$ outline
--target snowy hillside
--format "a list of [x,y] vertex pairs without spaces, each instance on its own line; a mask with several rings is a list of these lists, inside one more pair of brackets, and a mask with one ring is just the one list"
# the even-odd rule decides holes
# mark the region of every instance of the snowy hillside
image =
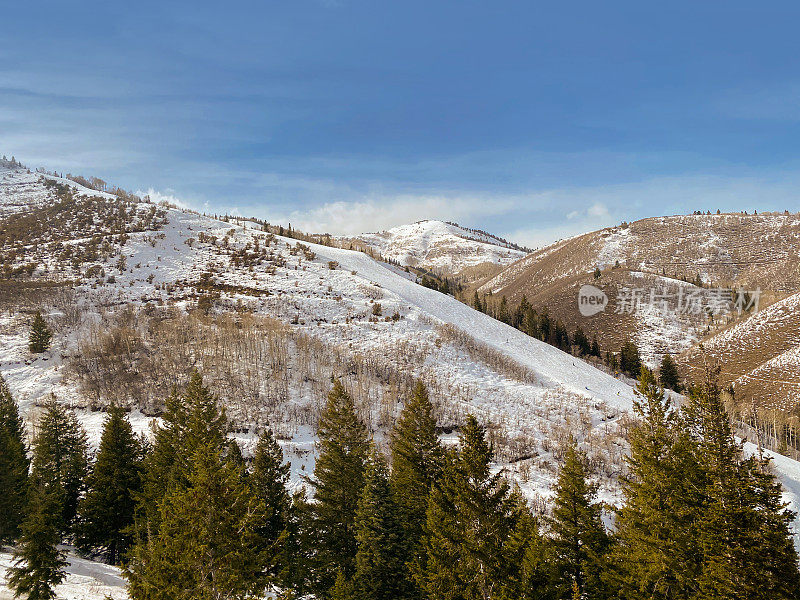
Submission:
[[[466,412],[474,412],[495,425],[501,452],[511,460],[522,454],[535,457],[515,463],[515,470],[538,471],[536,493],[546,493],[554,472],[550,441],[559,429],[561,437],[572,422],[581,422],[587,436],[594,428],[613,429],[622,409],[631,405],[632,391],[628,385],[574,357],[527,336],[449,297],[416,284],[406,272],[357,252],[301,242],[264,232],[255,222],[227,223],[176,209],[160,208],[165,217],[154,217],[152,230],[143,226],[139,214],[149,214],[146,203],[127,208],[127,234],[107,234],[96,245],[102,252],[87,248],[104,228],[95,217],[98,235],[87,240],[85,230],[74,232],[73,238],[51,242],[71,248],[68,262],[39,243],[15,249],[15,264],[37,264],[34,277],[77,281],[68,307],[54,303],[47,314],[61,329],[50,355],[32,361],[26,349],[27,314],[9,309],[0,319],[0,370],[25,410],[34,415],[36,405],[50,392],[78,407],[107,401],[113,390],[93,390],[88,372],[82,362],[98,339],[97,323],[103,322],[113,329],[131,309],[143,320],[168,308],[192,309],[203,295],[215,298],[211,315],[246,313],[280,324],[281,343],[290,344],[296,353],[307,352],[308,344],[325,344],[302,360],[319,361],[319,355],[336,356],[315,375],[300,377],[293,352],[286,355],[291,383],[278,390],[277,378],[255,383],[249,392],[277,406],[267,415],[253,416],[250,408],[230,412],[243,421],[268,419],[285,433],[287,446],[299,448],[295,458],[304,465],[312,442],[307,425],[298,425],[297,411],[313,415],[301,421],[310,424],[332,374],[343,375],[354,360],[364,369],[391,374],[403,386],[411,377],[424,379],[440,403],[440,416],[445,425],[457,426]],[[378,432],[398,409],[398,392],[379,380],[388,376],[380,374],[364,381],[348,378]],[[136,331],[136,344],[145,348],[125,369],[147,371],[140,363],[171,351],[163,340],[158,347]],[[163,399],[156,394],[132,406],[136,429],[146,430],[148,418],[143,415]],[[82,417],[97,436],[98,415],[87,410]],[[612,473],[617,457],[606,458]],[[96,206],[88,201],[69,210]],[[220,395],[232,386],[220,382]],[[209,378],[215,378],[207,357]]]
[[725,367],[721,374],[723,384],[733,384],[738,399],[741,403],[758,405],[763,408],[776,409],[787,415],[791,415],[797,410],[800,385],[800,292],[778,301],[749,318],[705,340],[701,347],[697,346],[681,358],[686,370],[696,370],[691,363],[702,364],[702,357],[724,362]]
[[[455,433],[469,411],[487,424],[497,451],[497,468],[509,473],[532,500],[548,496],[557,472],[561,444],[574,435],[591,456],[604,500],[617,501],[626,448],[621,428],[634,399],[630,384],[475,310],[449,296],[417,284],[412,274],[360,252],[309,243],[281,236],[250,220],[220,221],[188,211],[136,201],[91,197],[88,189],[59,190],[22,171],[5,171],[0,178],[0,198],[16,212],[6,219],[18,233],[0,238],[7,274],[29,267],[7,280],[9,288],[0,287],[0,370],[31,426],[44,399],[50,394],[75,408],[94,445],[98,442],[105,404],[114,401],[130,408],[129,418],[137,431],[146,432],[172,386],[184,382],[191,368],[197,368],[226,405],[245,453],[252,450],[260,427],[268,423],[276,431],[291,466],[292,484],[297,487],[314,466],[314,431],[319,408],[333,376],[343,379],[377,442],[382,444],[415,378],[427,383],[442,430]],[[407,251],[406,256],[452,266],[516,259],[524,253],[497,244],[462,237],[457,227],[432,221],[410,226],[405,247],[397,236],[383,248]],[[43,355],[32,356],[26,348],[31,313],[40,309],[55,330],[54,346]],[[794,461],[776,462],[792,493],[800,492],[800,469]],[[800,497],[791,495],[794,508],[800,507]]]
[[508,265],[525,256],[526,252],[505,241],[486,233],[464,228],[457,225],[434,220],[427,220],[393,228],[379,233],[363,234],[359,239],[377,250],[380,255],[404,265],[424,268],[447,274],[457,274],[466,268],[488,263],[499,265]]
[[11,167],[8,163],[0,164],[0,217],[7,214],[20,212],[35,207],[45,206],[52,198],[45,187],[41,185],[40,180],[45,179],[70,187],[80,194],[113,199],[114,195],[89,189],[73,181],[64,178],[32,172],[22,167]]
[[691,280],[699,275],[703,282],[718,285],[740,285],[753,289],[757,287],[786,293],[795,291],[800,285],[798,273],[798,257],[800,253],[800,214],[782,213],[747,214],[739,213],[680,215],[649,218],[576,236],[535,251],[485,284],[485,289],[495,292],[517,285],[522,280],[528,280],[532,291],[539,291],[560,280],[578,273],[592,272],[596,267],[605,270],[615,266],[678,278],[685,276]]
[[[590,336],[597,335],[601,348],[617,352],[626,340],[636,341],[649,365],[656,366],[665,353],[677,354],[740,320],[739,313],[721,305],[720,301],[730,297],[730,290],[760,291],[760,307],[800,289],[800,216],[786,212],[757,214],[702,214],[655,217],[579,235],[534,251],[478,286],[478,293],[505,297],[512,307],[524,297],[537,309],[546,308],[571,330],[580,325]],[[609,310],[589,320],[578,313],[576,299],[582,285],[598,287],[610,298]],[[635,296],[635,301],[624,305],[619,298]],[[691,298],[696,308],[690,308],[680,299]],[[657,310],[666,299],[669,310]]]

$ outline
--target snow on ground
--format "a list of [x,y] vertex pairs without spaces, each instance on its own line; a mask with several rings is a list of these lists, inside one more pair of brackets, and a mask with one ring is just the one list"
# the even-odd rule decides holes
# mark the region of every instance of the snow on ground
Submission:
[[[222,298],[228,306],[238,301],[258,314],[270,316],[312,337],[353,353],[378,355],[417,377],[427,375],[451,395],[449,401],[489,422],[501,425],[505,436],[522,439],[519,455],[530,449],[533,457],[509,464],[498,464],[518,480],[522,488],[531,497],[548,495],[557,465],[552,449],[554,436],[563,432],[594,435],[593,446],[615,437],[621,415],[631,407],[634,393],[629,385],[581,360],[529,336],[439,292],[417,285],[408,273],[359,252],[312,244],[300,244],[294,239],[266,235],[257,224],[245,221],[223,222],[186,211],[169,208],[163,230],[133,233],[122,249],[127,265],[114,268],[117,257],[102,265],[113,278],[84,279],[77,289],[80,304],[109,312],[131,304],[190,306],[192,286],[206,273],[226,289]],[[52,391],[61,400],[71,404],[81,396],[73,383],[62,380],[63,356],[75,347],[74,331],[56,338],[53,349],[34,360],[26,350],[27,316],[0,314],[0,370],[30,420],[35,404]],[[301,485],[301,476],[314,470],[314,433],[310,427],[297,427],[281,443],[292,466],[292,485]],[[525,371],[523,378],[488,363],[467,346],[470,339]],[[800,465],[781,456],[774,464],[792,493],[800,493]],[[103,413],[78,412],[94,444],[99,440]],[[249,264],[236,264],[230,252],[253,252],[257,241],[266,259]],[[137,431],[147,431],[152,420],[135,411],[130,418]],[[236,434],[246,453],[256,442],[250,434]],[[43,258],[50,274],[65,268],[53,257]],[[292,402],[319,402],[299,388]],[[603,498],[614,501],[614,490],[606,487]],[[608,450],[620,453],[625,450],[612,441]],[[446,326],[462,337],[447,337]],[[381,304],[380,316],[375,316],[375,304]],[[494,245],[491,253],[508,250]]]
[[[632,404],[631,387],[577,359],[470,308],[451,297],[418,285],[403,271],[359,252],[309,244],[301,251],[296,240],[267,235],[249,222],[226,223],[185,211],[169,209],[167,226],[157,232],[132,233],[123,251],[127,264],[122,270],[107,263],[102,266],[115,282],[89,279],[77,288],[79,302],[112,311],[130,304],[187,304],[186,291],[178,282],[194,282],[210,271],[217,282],[243,291],[223,294],[228,304],[240,301],[257,313],[271,316],[327,343],[364,355],[376,353],[395,362],[398,369],[436,381],[442,390],[448,390],[448,400],[462,412],[473,411],[486,421],[503,424],[509,435],[545,440],[553,427],[569,427],[584,412],[591,424],[604,424]],[[34,405],[52,391],[60,400],[73,404],[80,396],[73,383],[62,381],[63,354],[75,350],[76,337],[56,338],[53,349],[35,360],[26,350],[27,316],[0,316],[0,371],[32,421]],[[529,373],[521,379],[487,364],[463,347],[463,340],[447,338],[441,329],[445,324]],[[284,443],[292,459],[294,476],[313,470],[313,437],[310,432],[300,431]],[[252,249],[256,239],[270,254],[266,263],[250,267],[233,265],[228,250]],[[98,440],[102,424],[102,413],[78,412],[93,441]],[[151,420],[135,412],[130,418],[136,430],[147,431]],[[293,402],[316,402],[299,389]],[[56,259],[46,258],[48,273],[61,268]],[[200,241],[200,234],[216,237],[216,241]],[[381,317],[372,315],[376,304],[381,304]]]
[[[788,508],[798,515],[794,522],[795,546],[800,553],[800,462],[772,451],[761,449],[762,456],[770,458],[773,471],[783,486],[783,500],[788,504]],[[759,450],[755,444],[748,442],[743,447],[745,455],[749,456],[758,454]]]
[[503,265],[508,265],[525,256],[525,252],[509,247],[508,243],[497,238],[480,232],[465,229],[456,225],[434,220],[427,220],[397,227],[386,231],[360,235],[359,239],[376,248],[383,257],[398,261],[401,265],[416,266],[452,273],[457,273],[465,268],[488,262]]
[[625,261],[625,247],[631,241],[630,234],[630,229],[626,228],[614,227],[604,238],[603,245],[597,256],[597,265],[602,269],[612,268],[618,261]]
[[0,165],[0,215],[16,212],[27,209],[33,206],[41,206],[48,202],[52,196],[39,181],[41,177],[72,187],[79,194],[113,199],[117,198],[111,194],[90,189],[70,180],[64,178],[32,172],[28,172],[26,168]]
[[401,302],[406,303],[442,322],[451,324],[500,352],[530,368],[548,386],[565,388],[587,398],[626,408],[630,407],[633,395],[630,387],[617,379],[596,369],[583,361],[529,336],[448,296],[397,277],[380,263],[361,253],[322,246],[312,246],[313,250],[325,258],[338,261],[345,270],[356,271],[360,277],[377,284],[383,289],[393,293]]
[[[69,563],[65,570],[67,574],[66,579],[59,585],[54,588],[59,600],[106,600],[110,598],[114,600],[124,600],[128,598],[126,590],[126,581],[122,578],[120,568],[80,558],[69,552],[67,559]],[[13,594],[5,583],[9,568],[13,566],[13,560],[10,553],[0,551],[0,600],[13,600]]]

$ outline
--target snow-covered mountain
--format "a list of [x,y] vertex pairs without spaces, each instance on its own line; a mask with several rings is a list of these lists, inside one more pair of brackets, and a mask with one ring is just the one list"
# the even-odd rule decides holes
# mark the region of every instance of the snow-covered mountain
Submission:
[[[679,353],[739,320],[739,315],[724,311],[708,316],[727,289],[760,290],[762,307],[800,289],[800,215],[786,212],[755,214],[738,213],[681,215],[649,218],[576,236],[537,250],[501,271],[478,287],[478,293],[505,296],[512,307],[524,296],[537,308],[545,307],[572,330],[579,325],[591,335],[597,334],[602,348],[617,351],[626,339],[637,342],[651,366],[656,366],[664,353]],[[589,319],[578,313],[577,293],[584,284],[601,288],[611,301],[606,311]],[[672,299],[676,309],[680,298],[692,297],[697,309],[658,311],[661,300],[667,296]],[[637,294],[636,301],[624,308],[618,300],[626,294]],[[656,310],[651,310],[651,297],[656,299]],[[594,279],[595,269],[601,269],[600,278]]]
[[0,159],[0,217],[29,210],[33,208],[42,208],[52,201],[53,197],[48,188],[41,184],[43,179],[72,188],[77,193],[107,199],[116,199],[113,195],[87,188],[71,180],[48,174],[43,174],[32,172],[25,168]]
[[[33,264],[30,278],[20,275],[19,286],[70,281],[56,295],[5,299],[0,320],[0,370],[28,415],[34,416],[37,404],[50,392],[76,407],[87,407],[81,417],[96,439],[101,418],[88,409],[120,392],[94,381],[92,373],[113,360],[126,361],[120,370],[149,382],[138,398],[115,398],[132,406],[137,429],[144,431],[161,398],[152,373],[184,352],[164,334],[165,323],[181,322],[181,345],[194,343],[186,329],[219,326],[232,320],[250,319],[258,342],[266,344],[264,351],[226,363],[198,341],[186,363],[175,366],[179,379],[182,367],[199,366],[224,400],[233,404],[239,388],[253,397],[252,405],[231,407],[230,414],[246,427],[267,420],[282,433],[298,476],[308,464],[315,413],[333,374],[342,376],[363,408],[365,417],[379,436],[390,425],[410,381],[423,379],[436,397],[443,426],[456,428],[468,411],[493,424],[499,450],[512,470],[526,473],[520,481],[534,493],[546,493],[554,475],[553,439],[562,438],[579,423],[586,436],[608,436],[633,399],[631,386],[585,362],[530,337],[448,296],[416,284],[413,275],[361,252],[303,242],[264,231],[261,225],[247,220],[225,222],[175,208],[120,201],[117,212],[108,213],[106,203],[77,193],[70,202],[59,200],[6,219],[12,229],[24,218],[19,237],[0,239],[13,262],[3,265],[8,272]],[[29,314],[39,303],[58,330],[53,350],[42,358],[31,357],[26,348]],[[210,317],[188,316],[202,298],[211,298]],[[33,198],[57,193],[40,181],[26,192]],[[608,473],[615,472],[621,446],[608,446]],[[27,173],[7,174],[0,184],[13,185]],[[75,224],[76,230],[38,226],[55,222]],[[118,348],[117,335],[133,340]],[[253,438],[245,435],[241,440],[246,448]]]
[[733,386],[737,400],[740,404],[773,411],[772,421],[791,423],[796,418],[800,388],[800,293],[795,293],[770,305],[748,319],[743,320],[707,338],[680,357],[683,368],[690,373],[698,373],[706,362],[718,362],[724,366],[720,374],[721,384]]
[[525,256],[527,252],[522,248],[512,243],[482,231],[468,229],[452,223],[434,220],[426,220],[400,226],[378,233],[370,233],[359,236],[360,240],[377,251],[382,257],[396,261],[405,266],[419,267],[450,275],[457,274],[469,267],[474,267],[487,263],[494,265],[508,265]]
[[[334,375],[350,390],[377,443],[382,444],[415,378],[427,383],[442,429],[453,433],[469,411],[487,423],[497,451],[497,463],[531,499],[549,495],[556,475],[560,444],[574,435],[591,455],[604,500],[617,501],[626,445],[622,429],[635,396],[629,383],[479,312],[449,296],[419,285],[411,273],[358,251],[280,236],[259,222],[242,219],[223,221],[185,210],[131,198],[121,199],[15,168],[0,168],[0,205],[9,207],[0,217],[0,249],[4,274],[0,288],[0,373],[6,380],[32,428],[41,402],[51,393],[74,408],[96,445],[103,421],[102,407],[112,400],[128,406],[134,429],[145,433],[173,384],[184,382],[190,369],[196,367],[227,406],[245,453],[253,448],[259,428],[268,422],[279,436],[296,486],[314,466],[314,430],[319,407]],[[447,223],[424,222],[411,226],[414,256],[438,256],[442,265],[468,264],[489,257],[511,261],[524,253]],[[33,356],[26,347],[31,313],[40,309],[56,333],[52,350]],[[776,464],[795,508],[800,507],[800,466],[781,456]],[[447,259],[440,254],[449,235],[457,254]]]

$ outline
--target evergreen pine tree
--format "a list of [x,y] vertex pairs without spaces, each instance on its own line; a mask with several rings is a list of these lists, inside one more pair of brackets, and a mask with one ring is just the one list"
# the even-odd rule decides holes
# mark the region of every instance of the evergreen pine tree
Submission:
[[681,391],[679,374],[676,363],[669,354],[664,354],[659,371],[659,381],[662,387],[671,389],[677,392]]
[[497,319],[504,323],[510,323],[510,318],[506,296],[504,295],[501,300],[497,313]]
[[580,597],[603,598],[610,596],[601,578],[605,567],[604,554],[608,551],[609,539],[601,520],[601,507],[595,501],[598,486],[588,481],[584,455],[577,449],[574,441],[566,450],[564,462],[559,474],[550,525],[551,536],[550,541],[558,573],[559,598],[571,598],[575,591]]
[[592,341],[590,354],[593,356],[600,358],[601,357],[601,353],[597,337],[595,334]]
[[531,307],[529,307],[525,314],[522,327],[524,332],[531,337],[540,338],[539,318],[536,310]]
[[247,474],[245,460],[238,442],[234,439],[229,441],[227,445],[227,450],[225,456],[225,460],[238,469],[245,475]]
[[[279,539],[280,551],[277,561],[280,570],[276,578],[278,585],[300,598],[309,594],[314,586],[313,570],[318,538],[314,516],[314,506],[305,497],[304,492],[298,492],[293,495],[290,508],[287,514],[287,523],[283,533]],[[265,517],[269,519],[269,511]]]
[[474,294],[473,303],[473,307],[480,312],[483,312],[484,308],[482,304],[477,291],[475,291]]
[[220,598],[263,598],[267,580],[268,560],[259,548],[258,528],[263,519],[264,511],[263,503],[254,496],[240,468],[224,459],[219,446],[213,443],[205,443],[194,449],[185,486],[173,486],[159,504],[160,522],[158,532],[146,545],[138,546],[126,567],[125,574],[129,581],[129,594],[133,600],[216,600]]
[[500,600],[544,600],[552,596],[552,570],[545,541],[539,530],[538,523],[520,494],[516,492],[512,498],[514,527],[504,548],[504,560],[508,568],[496,598]]
[[524,325],[525,316],[531,308],[531,306],[527,299],[525,295],[523,295],[521,300],[517,307],[514,311],[512,318],[512,326],[518,329],[522,329]]
[[133,523],[135,504],[134,495],[141,489],[141,447],[122,409],[116,406],[110,406],[95,463],[88,479],[88,491],[79,505],[79,517],[77,529],[77,547],[85,553],[99,554],[110,564],[119,564],[130,543],[130,533],[128,529]]
[[24,426],[16,404],[4,379],[0,375],[0,546],[13,541],[18,537],[23,516],[26,499],[29,465],[25,440]]
[[549,315],[549,312],[545,306],[538,320],[538,338],[549,343],[551,339],[552,330],[553,326],[552,321]]
[[579,355],[582,356],[589,355],[591,352],[591,345],[587,337],[582,328],[579,326],[577,326],[573,338],[573,344],[577,346]]
[[735,598],[781,599],[796,598],[800,584],[800,574],[797,567],[798,559],[791,536],[791,524],[795,516],[780,499],[780,486],[768,471],[766,462],[753,457],[744,459],[740,444],[734,439],[731,424],[723,405],[717,381],[718,368],[707,373],[707,381],[693,389],[685,409],[689,430],[695,437],[701,462],[705,471],[705,485],[702,491],[706,501],[699,525],[699,538],[703,553],[702,572],[698,581],[700,595],[710,599]]
[[38,310],[34,317],[29,338],[29,350],[33,353],[44,353],[50,346],[52,338],[52,332],[49,328],[46,322]]
[[507,544],[514,526],[514,502],[507,483],[500,474],[492,474],[490,468],[493,452],[485,437],[485,430],[472,415],[468,415],[466,424],[462,430],[459,449],[452,455],[445,468],[441,482],[433,488],[430,495],[423,544],[425,561],[414,565],[414,575],[426,598],[433,600],[458,598],[471,599],[492,598],[499,594],[503,584],[507,580],[509,567],[505,559]]
[[566,352],[570,352],[570,346],[571,342],[570,337],[566,328],[562,321],[559,318],[551,327],[549,336],[545,341],[554,346]]
[[333,585],[330,589],[327,596],[328,600],[353,600],[357,598],[355,586],[351,580],[347,579],[342,569],[337,569],[335,581]]
[[373,448],[365,473],[365,484],[357,507],[355,526],[358,549],[356,555],[356,567],[354,582],[361,600],[397,600],[407,597],[409,590],[409,574],[404,561],[404,541],[400,513],[394,501],[390,490],[387,468],[383,456]]
[[56,598],[53,587],[62,582],[65,577],[64,569],[67,565],[63,552],[57,548],[61,540],[60,525],[61,498],[42,481],[35,478],[29,488],[26,515],[21,528],[21,536],[14,552],[14,566],[9,570],[8,584],[18,598],[24,596],[31,600],[52,600]]
[[[162,424],[154,426],[154,442],[143,463],[142,491],[135,495],[136,511],[132,528],[133,544],[129,551],[127,567],[131,580],[148,582],[148,570],[153,550],[160,534],[161,519],[163,514],[162,505],[168,493],[176,494],[189,487],[193,458],[199,449],[212,449],[222,457],[229,443],[226,437],[227,421],[224,410],[218,406],[217,400],[203,382],[199,373],[194,370],[185,389],[180,393],[175,389],[166,402],[166,409],[162,417]],[[141,598],[147,598],[144,591],[140,591]]]
[[227,421],[224,410],[219,407],[217,399],[203,383],[201,375],[195,370],[182,394],[174,391],[167,400],[161,424],[154,427],[153,446],[145,459],[142,491],[138,498],[137,510],[140,514],[139,521],[152,534],[157,528],[159,519],[158,504],[170,487],[184,485],[188,476],[190,460],[197,448],[209,445],[222,451],[226,446]]
[[394,498],[400,512],[405,531],[404,537],[407,543],[408,559],[410,563],[417,556],[426,518],[429,491],[441,472],[443,454],[438,438],[433,410],[426,388],[422,382],[417,382],[410,397],[397,421],[391,437],[391,458],[392,462],[391,483]]
[[702,553],[698,538],[698,523],[704,497],[696,491],[702,487],[703,476],[697,460],[693,442],[686,433],[683,422],[649,370],[642,370],[634,403],[634,411],[639,420],[630,433],[629,475],[623,489],[625,503],[617,515],[618,545],[615,551],[622,597],[632,600],[644,597],[656,600],[675,600],[695,598],[698,591],[697,583],[701,570]]
[[47,488],[48,494],[53,493],[58,499],[61,507],[58,528],[62,535],[69,532],[75,520],[79,499],[84,492],[88,470],[88,442],[85,432],[78,422],[75,414],[62,406],[53,397],[47,401],[38,426],[39,430],[35,438],[32,465],[32,476]]
[[640,373],[642,364],[641,361],[638,348],[634,342],[628,341],[622,345],[620,353],[620,367],[623,372],[632,377],[638,377]]
[[288,568],[288,562],[297,558],[289,555],[283,546],[288,540],[291,502],[286,486],[288,482],[290,465],[283,462],[283,454],[280,447],[274,437],[272,431],[268,428],[260,436],[254,455],[252,472],[249,477],[249,481],[255,495],[263,504],[265,509],[264,518],[257,530],[259,537],[259,547],[274,556],[275,569],[269,574],[277,576],[278,572]]
[[323,595],[334,585],[337,571],[341,569],[346,579],[350,580],[355,572],[355,558],[357,547],[355,532],[355,515],[358,502],[363,487],[365,463],[369,445],[366,428],[357,415],[353,401],[340,382],[336,379],[320,418],[318,429],[318,453],[313,478],[308,479],[315,492],[314,521],[319,540],[314,566],[316,591]]

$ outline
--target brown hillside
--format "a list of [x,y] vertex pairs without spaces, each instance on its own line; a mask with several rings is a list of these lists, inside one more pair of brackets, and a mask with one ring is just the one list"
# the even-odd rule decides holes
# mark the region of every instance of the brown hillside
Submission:
[[800,288],[800,215],[768,213],[760,215],[725,214],[719,215],[693,215],[650,218],[577,236],[536,251],[510,266],[483,286],[480,291],[506,294],[510,298],[524,293],[531,295],[544,287],[565,277],[591,272],[597,265],[604,270],[618,263],[628,269],[693,280],[699,273],[704,281],[713,285],[757,287],[790,294]]

